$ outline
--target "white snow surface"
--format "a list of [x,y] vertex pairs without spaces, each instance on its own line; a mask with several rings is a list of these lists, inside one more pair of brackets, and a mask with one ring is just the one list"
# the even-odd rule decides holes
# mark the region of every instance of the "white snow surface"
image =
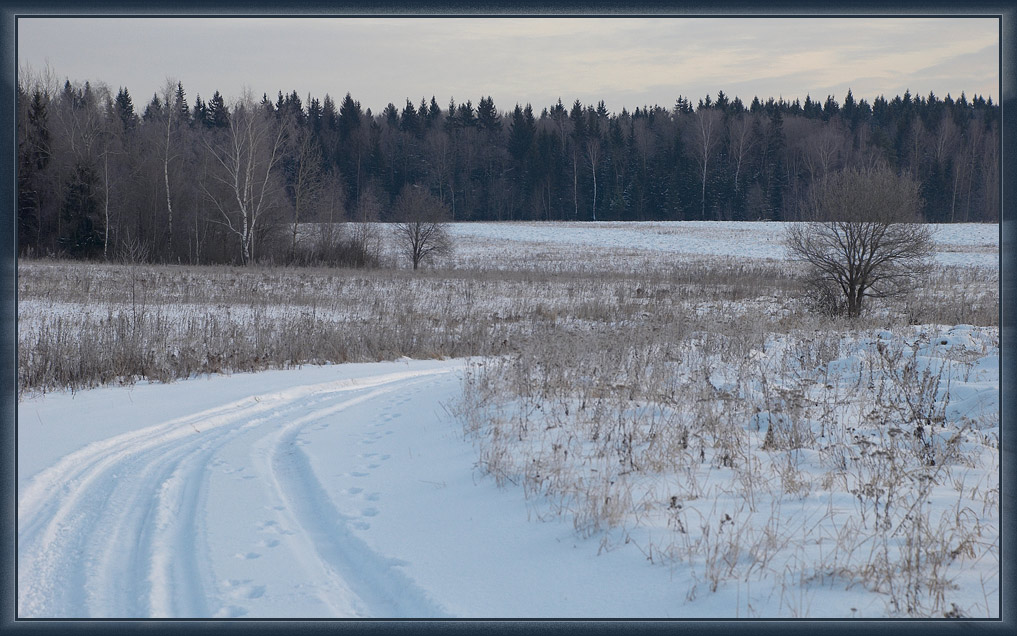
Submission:
[[[536,222],[456,223],[452,225],[452,234],[461,240],[539,244],[548,247],[589,247],[660,252],[689,257],[720,256],[760,259],[786,259],[783,236],[787,224],[782,222],[732,222],[710,221],[658,222],[613,222]],[[999,224],[932,224],[936,246],[935,259],[938,265],[998,268]]]
[[[337,365],[193,379],[168,385],[143,384],[27,398],[18,405],[18,617],[32,617],[520,617],[677,616],[689,614],[666,568],[650,566],[634,549],[619,549],[597,556],[598,541],[577,539],[569,523],[532,521],[521,489],[500,489],[474,471],[475,453],[442,407],[458,393],[464,361],[407,361]],[[718,608],[701,603],[696,610],[708,615]]]
[[[466,360],[403,361],[336,365],[195,378],[170,384],[149,383],[25,397],[18,402],[17,444],[18,512],[17,614],[20,618],[143,617],[288,618],[436,617],[546,618],[561,617],[738,617],[753,614],[778,617],[794,602],[812,616],[885,616],[885,601],[857,586],[810,586],[799,600],[776,598],[766,582],[727,586],[691,597],[689,572],[650,562],[637,546],[612,535],[611,549],[603,549],[602,536],[579,537],[570,521],[551,517],[520,487],[499,488],[478,469],[477,450],[445,407],[460,397]],[[460,223],[453,226],[464,253],[486,254],[503,242],[546,250],[659,251],[692,257],[716,255],[766,259],[783,259],[780,223]],[[953,348],[967,361],[950,369],[950,403],[944,414],[950,425],[972,421],[973,435],[999,440],[999,353],[976,328],[943,326],[917,355],[941,365]],[[937,261],[946,266],[998,267],[998,225],[937,226]],[[989,562],[977,564],[960,581],[958,593],[970,606],[983,598],[980,578],[996,568]],[[853,378],[872,341],[859,343],[859,353],[829,362],[830,377]],[[787,507],[786,521],[808,530],[809,516]],[[732,380],[719,372],[709,380],[725,391]],[[774,415],[765,411],[749,426],[761,427]],[[996,469],[971,470],[979,479]],[[998,582],[983,594],[995,598]]]

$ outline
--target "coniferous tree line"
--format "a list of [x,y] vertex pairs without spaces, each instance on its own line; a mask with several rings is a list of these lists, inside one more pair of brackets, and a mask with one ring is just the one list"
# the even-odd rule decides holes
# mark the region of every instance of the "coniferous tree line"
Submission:
[[293,262],[299,250],[301,222],[397,221],[397,198],[407,185],[425,189],[447,207],[453,220],[791,220],[798,217],[810,186],[825,175],[847,168],[885,165],[920,182],[924,219],[934,222],[999,221],[999,108],[991,100],[909,95],[856,100],[850,90],[840,103],[832,95],[824,101],[753,100],[747,105],[720,92],[694,103],[681,96],[670,109],[655,105],[611,114],[604,104],[557,103],[536,112],[529,104],[501,112],[490,97],[440,105],[434,97],[373,113],[347,94],[337,104],[330,96],[301,98],[296,91],[258,98],[247,93],[229,104],[219,92],[190,100],[181,82],[169,82],[145,104],[136,104],[128,90],[67,81],[57,90],[40,80],[21,79],[17,88],[18,188],[18,252],[103,259],[124,258],[193,263]]

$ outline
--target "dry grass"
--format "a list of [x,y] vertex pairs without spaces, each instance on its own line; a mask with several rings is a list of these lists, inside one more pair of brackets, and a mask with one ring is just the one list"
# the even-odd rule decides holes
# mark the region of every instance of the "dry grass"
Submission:
[[[815,583],[862,587],[886,597],[886,616],[986,615],[996,611],[992,604],[958,607],[949,600],[963,563],[998,559],[998,515],[985,507],[999,497],[989,468],[976,483],[945,490],[945,481],[958,479],[998,452],[968,425],[944,429],[944,368],[923,366],[908,323],[955,315],[993,326],[999,308],[964,301],[973,287],[987,304],[995,289],[967,272],[944,273],[906,301],[916,314],[887,304],[860,320],[846,320],[810,313],[787,278],[758,276],[743,295],[729,296],[740,284],[724,276],[646,281],[618,302],[620,287],[604,282],[596,312],[559,301],[556,318],[535,325],[530,337],[503,357],[476,363],[465,378],[463,399],[452,408],[476,446],[481,468],[500,484],[519,484],[533,500],[536,515],[568,518],[581,536],[601,535],[603,550],[615,542],[635,543],[649,561],[690,568],[696,581],[687,592],[689,598],[730,584],[781,589],[782,615],[803,616],[811,612],[805,591]],[[862,356],[856,372],[830,377],[828,363],[843,358],[887,328],[896,336]],[[960,354],[951,364],[969,364],[973,358]]]
[[899,338],[866,359],[850,382],[816,373],[849,353],[858,340],[884,330],[907,335],[912,324],[965,324],[998,328],[998,281],[981,270],[942,268],[898,305],[876,305],[857,321],[822,315],[801,299],[801,284],[782,262],[717,260],[678,264],[634,251],[614,258],[565,259],[501,263],[445,261],[456,270],[189,267],[23,260],[19,264],[19,394],[146,380],[167,381],[199,374],[348,361],[483,356],[465,375],[463,399],[451,407],[476,445],[480,466],[498,482],[524,487],[538,516],[564,516],[584,536],[600,536],[605,550],[621,542],[634,542],[650,561],[689,568],[695,581],[686,592],[687,599],[731,585],[779,589],[782,616],[810,615],[808,589],[814,584],[860,586],[886,596],[888,616],[991,615],[998,581],[988,580],[984,606],[954,605],[950,590],[963,564],[998,559],[998,452],[977,430],[942,427],[941,376],[921,366]]

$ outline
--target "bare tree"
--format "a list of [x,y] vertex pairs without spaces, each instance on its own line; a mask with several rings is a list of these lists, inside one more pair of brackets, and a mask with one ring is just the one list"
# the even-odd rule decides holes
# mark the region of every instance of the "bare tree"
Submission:
[[165,130],[161,140],[162,144],[162,165],[167,215],[167,248],[169,252],[169,257],[173,255],[175,242],[174,235],[174,216],[173,199],[171,185],[171,164],[180,159],[187,142],[184,138],[185,122],[181,121],[187,107],[185,102],[181,83],[175,79],[167,78],[162,90],[163,104],[163,113]]
[[409,259],[416,271],[422,262],[433,256],[449,254],[452,248],[452,242],[448,232],[448,223],[449,211],[446,205],[425,190],[415,185],[405,185],[395,203],[395,215],[398,220],[394,231],[400,252]]
[[[300,223],[307,220],[308,212],[313,212],[322,204],[319,199],[323,197],[325,186],[321,168],[321,153],[309,130],[294,127],[296,148],[295,155],[296,165],[295,169],[296,173],[293,185],[293,215],[289,253],[290,260],[296,259],[298,236]],[[329,215],[333,216],[330,202],[323,206],[329,210]]]
[[119,185],[120,172],[116,168],[123,162],[122,158],[129,153],[124,147],[126,142],[123,129],[114,115],[111,95],[106,92],[104,96],[106,103],[106,116],[103,122],[100,138],[101,176],[103,195],[104,232],[103,239],[103,260],[109,260],[109,253],[111,222],[110,218],[111,208],[110,204],[113,196],[113,187]]
[[599,138],[591,137],[586,140],[586,156],[591,169],[593,185],[593,194],[592,213],[593,221],[597,220],[596,214],[597,196],[597,171],[601,156],[601,143]]
[[733,181],[735,194],[739,192],[742,167],[755,141],[752,135],[751,122],[748,114],[742,113],[730,119],[728,135],[729,145],[728,154],[735,166]]
[[821,291],[839,297],[848,316],[859,316],[866,298],[882,298],[900,295],[926,271],[933,244],[931,228],[921,222],[919,184],[907,176],[899,176],[884,167],[870,170],[848,170],[828,175],[813,186],[808,220],[788,225],[784,242],[791,258],[808,266],[811,281]]
[[705,219],[705,195],[710,161],[714,154],[720,140],[721,132],[720,120],[722,116],[718,110],[699,108],[694,115],[693,137],[695,141],[695,156],[700,168],[701,186],[701,219]]
[[240,241],[242,262],[248,265],[254,258],[254,240],[260,228],[259,223],[276,202],[276,198],[281,191],[275,169],[282,156],[285,133],[284,127],[277,124],[269,114],[259,108],[248,90],[233,108],[226,133],[213,142],[205,141],[206,147],[213,158],[214,178],[224,187],[225,195],[211,190],[203,183],[202,188],[221,214],[222,220],[217,222],[227,227]]
[[427,132],[425,139],[427,172],[438,192],[439,197],[443,202],[446,197],[446,191],[454,192],[450,185],[452,169],[452,145],[447,131],[440,127],[435,127]]

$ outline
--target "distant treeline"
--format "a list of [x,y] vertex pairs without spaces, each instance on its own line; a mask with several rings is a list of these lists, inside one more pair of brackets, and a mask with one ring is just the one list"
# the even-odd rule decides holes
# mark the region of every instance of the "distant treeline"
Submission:
[[373,113],[347,94],[338,104],[328,95],[303,99],[296,93],[243,97],[228,105],[220,93],[189,101],[182,84],[170,82],[141,108],[125,89],[22,77],[17,92],[18,186],[18,243],[20,252],[92,258],[140,257],[149,260],[201,263],[285,258],[290,227],[304,221],[391,220],[392,203],[406,185],[426,188],[448,206],[454,220],[780,220],[797,218],[810,185],[831,171],[880,163],[911,174],[921,185],[925,219],[937,223],[999,220],[999,107],[983,97],[877,97],[871,104],[848,93],[840,104],[832,95],[824,101],[752,100],[749,106],[720,92],[695,104],[682,97],[670,108],[654,106],[611,114],[603,104],[557,103],[537,113],[528,105],[501,112],[490,97],[441,106],[434,97]]

